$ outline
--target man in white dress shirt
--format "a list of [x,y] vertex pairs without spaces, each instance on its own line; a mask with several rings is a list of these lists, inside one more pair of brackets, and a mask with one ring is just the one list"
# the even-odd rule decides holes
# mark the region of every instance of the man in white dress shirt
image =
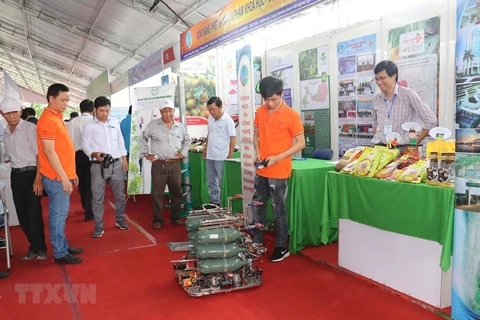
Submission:
[[128,226],[125,221],[125,212],[126,200],[124,194],[124,174],[128,169],[128,165],[126,157],[127,153],[121,131],[119,122],[115,119],[109,117],[111,102],[107,97],[101,96],[95,99],[94,103],[95,113],[96,117],[85,125],[82,137],[82,150],[92,159],[91,176],[92,202],[92,207],[95,223],[94,238],[100,238],[104,233],[104,196],[106,183],[108,180],[114,194],[116,215],[116,225],[122,230],[127,230]]
[[81,202],[85,215],[85,221],[90,221],[94,219],[93,215],[92,206],[91,174],[90,174],[91,164],[90,158],[82,151],[82,137],[83,129],[86,123],[92,120],[93,116],[92,115],[94,106],[93,101],[86,99],[80,103],[81,115],[72,119],[69,123],[68,128],[69,133],[74,145],[76,153],[75,155],[76,171],[79,181],[78,190],[81,198]]

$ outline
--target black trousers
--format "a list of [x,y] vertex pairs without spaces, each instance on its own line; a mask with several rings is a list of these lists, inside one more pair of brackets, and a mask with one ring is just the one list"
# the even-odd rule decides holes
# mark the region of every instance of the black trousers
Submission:
[[81,199],[81,203],[85,213],[85,218],[93,217],[92,204],[91,176],[91,162],[88,156],[81,150],[76,152],[75,163],[76,161],[76,173],[78,177],[79,183],[78,188]]
[[45,235],[44,224],[42,216],[41,197],[34,194],[33,187],[37,171],[35,170],[17,173],[12,171],[11,174],[11,186],[15,207],[20,225],[30,244],[29,250],[33,250],[36,254],[40,251],[46,252],[47,248],[45,242]]

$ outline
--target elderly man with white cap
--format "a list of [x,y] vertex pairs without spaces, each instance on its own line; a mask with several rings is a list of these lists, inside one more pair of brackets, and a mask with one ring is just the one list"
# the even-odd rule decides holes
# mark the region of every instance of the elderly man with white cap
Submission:
[[47,260],[46,250],[44,224],[42,216],[41,197],[43,187],[41,175],[37,168],[38,147],[37,136],[37,127],[33,123],[25,121],[20,118],[21,114],[21,102],[13,98],[7,97],[0,102],[1,115],[5,118],[8,125],[4,132],[5,154],[11,165],[11,186],[15,207],[20,225],[30,244],[29,251],[20,259],[25,260],[37,259],[35,260]]
[[181,186],[181,167],[180,163],[181,159],[187,156],[191,140],[184,126],[180,123],[174,120],[175,107],[172,100],[167,99],[162,101],[160,106],[161,118],[150,121],[142,134],[140,141],[140,152],[148,160],[152,162],[151,174],[152,176],[152,194],[154,219],[152,225],[154,229],[161,229],[164,224],[163,213],[163,202],[165,187],[167,184],[171,200],[171,223],[175,225],[182,225],[183,223],[180,219],[180,214],[183,197]]

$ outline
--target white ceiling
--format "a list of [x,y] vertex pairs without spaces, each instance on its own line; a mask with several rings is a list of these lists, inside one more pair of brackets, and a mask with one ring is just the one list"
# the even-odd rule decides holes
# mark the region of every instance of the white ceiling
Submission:
[[[168,0],[160,1],[151,13],[148,12],[155,0],[0,0],[0,67],[5,69],[18,85],[44,96],[49,85],[58,82],[64,83],[70,88],[71,102],[77,104],[84,99],[86,86],[102,72],[109,67],[111,81],[162,47],[179,41],[181,33],[188,28],[183,21],[192,26],[196,24],[230,2],[229,0]],[[164,3],[168,5],[181,19],[176,16]]]

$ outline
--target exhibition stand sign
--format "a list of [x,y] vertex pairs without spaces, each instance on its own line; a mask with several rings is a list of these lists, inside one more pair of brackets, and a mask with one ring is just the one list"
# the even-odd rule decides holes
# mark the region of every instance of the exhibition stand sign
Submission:
[[215,47],[218,45],[259,28],[272,22],[283,18],[293,13],[304,9],[310,6],[324,2],[326,0],[286,0],[282,1],[266,0],[241,0],[234,1],[202,21],[181,34],[180,43],[181,61]]
[[254,128],[253,124],[254,118],[254,98],[252,64],[251,47],[248,45],[236,51],[238,94],[238,103],[240,107],[240,113],[239,117],[240,123],[241,161],[242,177],[242,193],[245,205],[251,203],[253,195],[254,187],[255,170],[253,164],[253,158],[255,155],[255,149],[253,144],[254,132]]

